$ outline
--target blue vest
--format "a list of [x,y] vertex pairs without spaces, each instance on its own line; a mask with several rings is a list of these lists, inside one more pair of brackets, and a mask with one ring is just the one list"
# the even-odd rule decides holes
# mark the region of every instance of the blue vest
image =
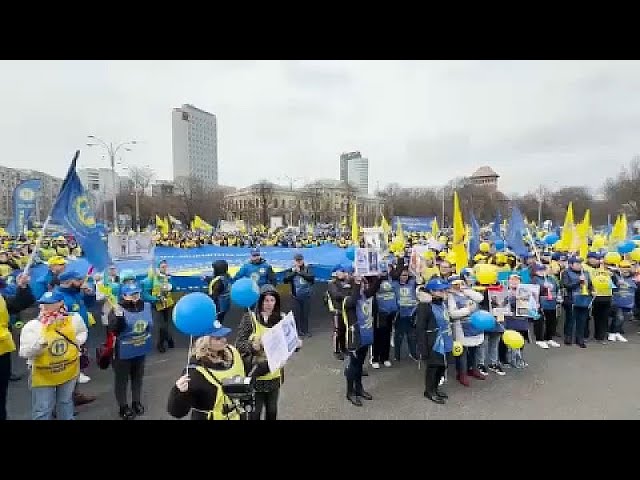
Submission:
[[[570,303],[573,303],[574,307],[587,308],[591,305],[593,298],[590,293],[586,295],[582,293],[583,289],[582,285],[579,284],[570,291],[566,292],[570,299]],[[565,271],[567,275],[572,282],[577,281],[580,275],[580,273],[569,269]],[[587,271],[583,272],[586,280],[586,286],[589,282],[589,276]]]
[[296,298],[302,298],[302,299],[311,297],[312,291],[312,285],[300,275],[295,275],[293,278],[294,289]]
[[381,282],[378,292],[376,294],[376,298],[378,309],[381,313],[388,314],[394,313],[398,311],[398,304],[396,294],[393,283],[386,279]]
[[393,282],[394,288],[396,293],[399,310],[399,316],[403,318],[409,318],[413,316],[417,308],[416,289],[415,280],[411,279],[405,285],[401,285],[396,281]]
[[635,305],[635,295],[637,287],[635,281],[630,277],[626,277],[618,276],[618,288],[613,291],[612,300],[612,305],[615,307],[627,310],[633,309]]
[[367,299],[361,296],[356,305],[356,315],[360,336],[360,347],[367,346],[373,344],[373,296]]
[[431,306],[436,321],[437,329],[436,339],[433,346],[433,350],[443,355],[452,351],[453,347],[453,341],[449,319],[448,312],[444,304],[436,304],[432,303]]
[[[548,294],[543,295],[542,292],[540,295],[540,305],[543,310],[555,310],[557,305],[557,296],[558,286],[557,282],[553,276],[549,275],[547,277],[546,285],[550,293],[551,300]],[[534,279],[534,283],[541,286],[541,292],[543,287],[545,287],[545,281],[543,277],[536,276]]]
[[[482,334],[484,332],[473,327],[471,323],[468,318],[461,318],[460,320],[464,335],[467,336],[474,336]],[[456,304],[457,308],[466,308],[471,300],[468,297],[462,294],[456,293],[452,293],[452,295]]]
[[119,358],[125,360],[147,355],[152,349],[152,339],[151,334],[152,324],[151,305],[145,302],[143,311],[137,312],[130,312],[124,309],[124,316],[126,325],[124,330],[117,338]]

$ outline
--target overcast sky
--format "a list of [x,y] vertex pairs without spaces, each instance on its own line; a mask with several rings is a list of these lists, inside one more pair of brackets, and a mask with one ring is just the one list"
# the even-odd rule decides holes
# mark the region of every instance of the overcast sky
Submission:
[[409,185],[439,185],[456,176],[469,175],[481,165],[490,165],[501,175],[500,189],[508,193],[525,192],[541,184],[577,184],[600,187],[604,174],[614,174],[640,151],[640,62],[602,61],[236,61],[0,61],[0,137],[3,143],[1,165],[36,169],[63,177],[75,148],[81,148],[80,166],[108,166],[98,150],[86,148],[86,135],[93,134],[115,142],[133,139],[145,141],[126,157],[134,165],[152,164],[160,180],[172,178],[171,109],[187,102],[217,115],[219,180],[224,185],[243,186],[265,177],[275,182],[284,175],[306,179],[339,177],[339,153],[358,149],[370,160],[370,191],[391,181]]

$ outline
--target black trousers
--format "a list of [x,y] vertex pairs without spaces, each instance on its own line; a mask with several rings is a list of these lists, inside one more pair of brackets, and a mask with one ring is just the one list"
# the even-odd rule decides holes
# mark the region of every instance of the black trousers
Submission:
[[297,329],[299,333],[304,334],[309,333],[309,320],[311,300],[310,298],[299,298],[293,297],[293,307],[294,317],[296,324]]
[[363,391],[362,380],[363,365],[365,361],[369,346],[363,346],[354,351],[350,351],[347,360],[347,366],[345,370],[345,374],[347,381],[347,394],[356,394]]
[[333,316],[333,343],[334,353],[346,353],[346,327],[342,319],[338,313]]
[[157,338],[157,346],[163,345],[165,341],[166,342],[173,339],[170,333],[170,325],[172,322],[172,315],[173,307],[158,311],[153,306],[152,313],[153,321],[156,326]]
[[112,363],[115,381],[114,388],[115,396],[119,406],[122,407],[128,404],[128,400],[127,389],[129,381],[131,382],[132,402],[137,403],[141,403],[141,397],[143,380],[145,363],[145,357],[143,356],[126,360],[114,359]]
[[[611,301],[599,301],[595,300],[592,305],[592,315],[594,323],[594,338],[599,341],[605,340],[608,328],[608,323],[611,307]],[[587,318],[587,325],[585,329],[585,338],[588,338],[588,324],[589,320]]]
[[259,420],[261,419],[263,408],[265,411],[265,420],[276,420],[277,416],[279,393],[280,388],[279,387],[274,390],[267,392],[255,392],[255,398],[256,402],[255,409],[251,416],[252,420]]
[[379,313],[378,318],[374,325],[374,339],[372,355],[372,361],[380,363],[389,360],[391,339],[391,332],[393,320],[397,314],[394,313]]
[[0,355],[0,421],[7,420],[7,415],[6,406],[9,381],[11,373],[11,352]]
[[[543,340],[546,341],[552,340],[556,335],[557,324],[558,322],[556,309],[551,310],[543,310],[543,319],[539,319],[538,321],[534,322],[534,333],[537,341]],[[544,329],[544,336],[540,329]]]
[[425,394],[431,395],[435,395],[438,389],[439,383],[441,379],[444,375],[446,366],[442,365],[427,365],[427,367],[425,370]]

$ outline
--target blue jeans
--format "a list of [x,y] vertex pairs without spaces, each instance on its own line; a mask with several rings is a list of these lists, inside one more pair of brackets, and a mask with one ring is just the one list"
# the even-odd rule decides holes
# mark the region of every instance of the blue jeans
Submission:
[[585,328],[589,314],[589,309],[582,307],[575,307],[571,305],[564,304],[565,315],[564,326],[564,332],[565,342],[572,343],[574,336],[574,327],[575,329],[575,340],[576,344],[580,344],[584,343],[584,338]]
[[406,336],[409,353],[413,358],[417,358],[416,349],[416,343],[413,324],[413,317],[397,317],[395,324],[394,341],[394,347],[395,357],[399,362],[401,355],[401,349],[404,337]]
[[293,307],[294,317],[296,325],[298,332],[304,334],[309,333],[309,321],[311,298],[299,298],[293,297]]
[[626,320],[630,322],[633,318],[633,311],[630,309],[624,309],[619,307],[617,308],[613,308],[611,314],[611,322],[609,330],[609,333],[616,333],[623,334],[623,326]]
[[[498,364],[498,355],[499,357],[498,349],[502,333],[485,332],[485,340],[481,345],[477,347],[477,365],[481,365],[485,366]],[[488,359],[488,363],[484,362]]]
[[77,377],[63,384],[55,387],[31,387],[32,393],[32,420],[51,420],[53,411],[56,406],[58,407],[57,416],[57,420],[74,420],[74,414],[73,392],[77,381]]

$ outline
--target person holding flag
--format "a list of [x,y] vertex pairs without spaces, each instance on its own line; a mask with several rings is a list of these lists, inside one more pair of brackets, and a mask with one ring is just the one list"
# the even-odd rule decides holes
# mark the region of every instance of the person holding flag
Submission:
[[37,279],[34,286],[34,297],[39,298],[48,291],[52,291],[55,287],[59,285],[59,277],[64,271],[66,267],[66,260],[62,257],[56,255],[50,258],[47,263],[48,267],[48,272]]

